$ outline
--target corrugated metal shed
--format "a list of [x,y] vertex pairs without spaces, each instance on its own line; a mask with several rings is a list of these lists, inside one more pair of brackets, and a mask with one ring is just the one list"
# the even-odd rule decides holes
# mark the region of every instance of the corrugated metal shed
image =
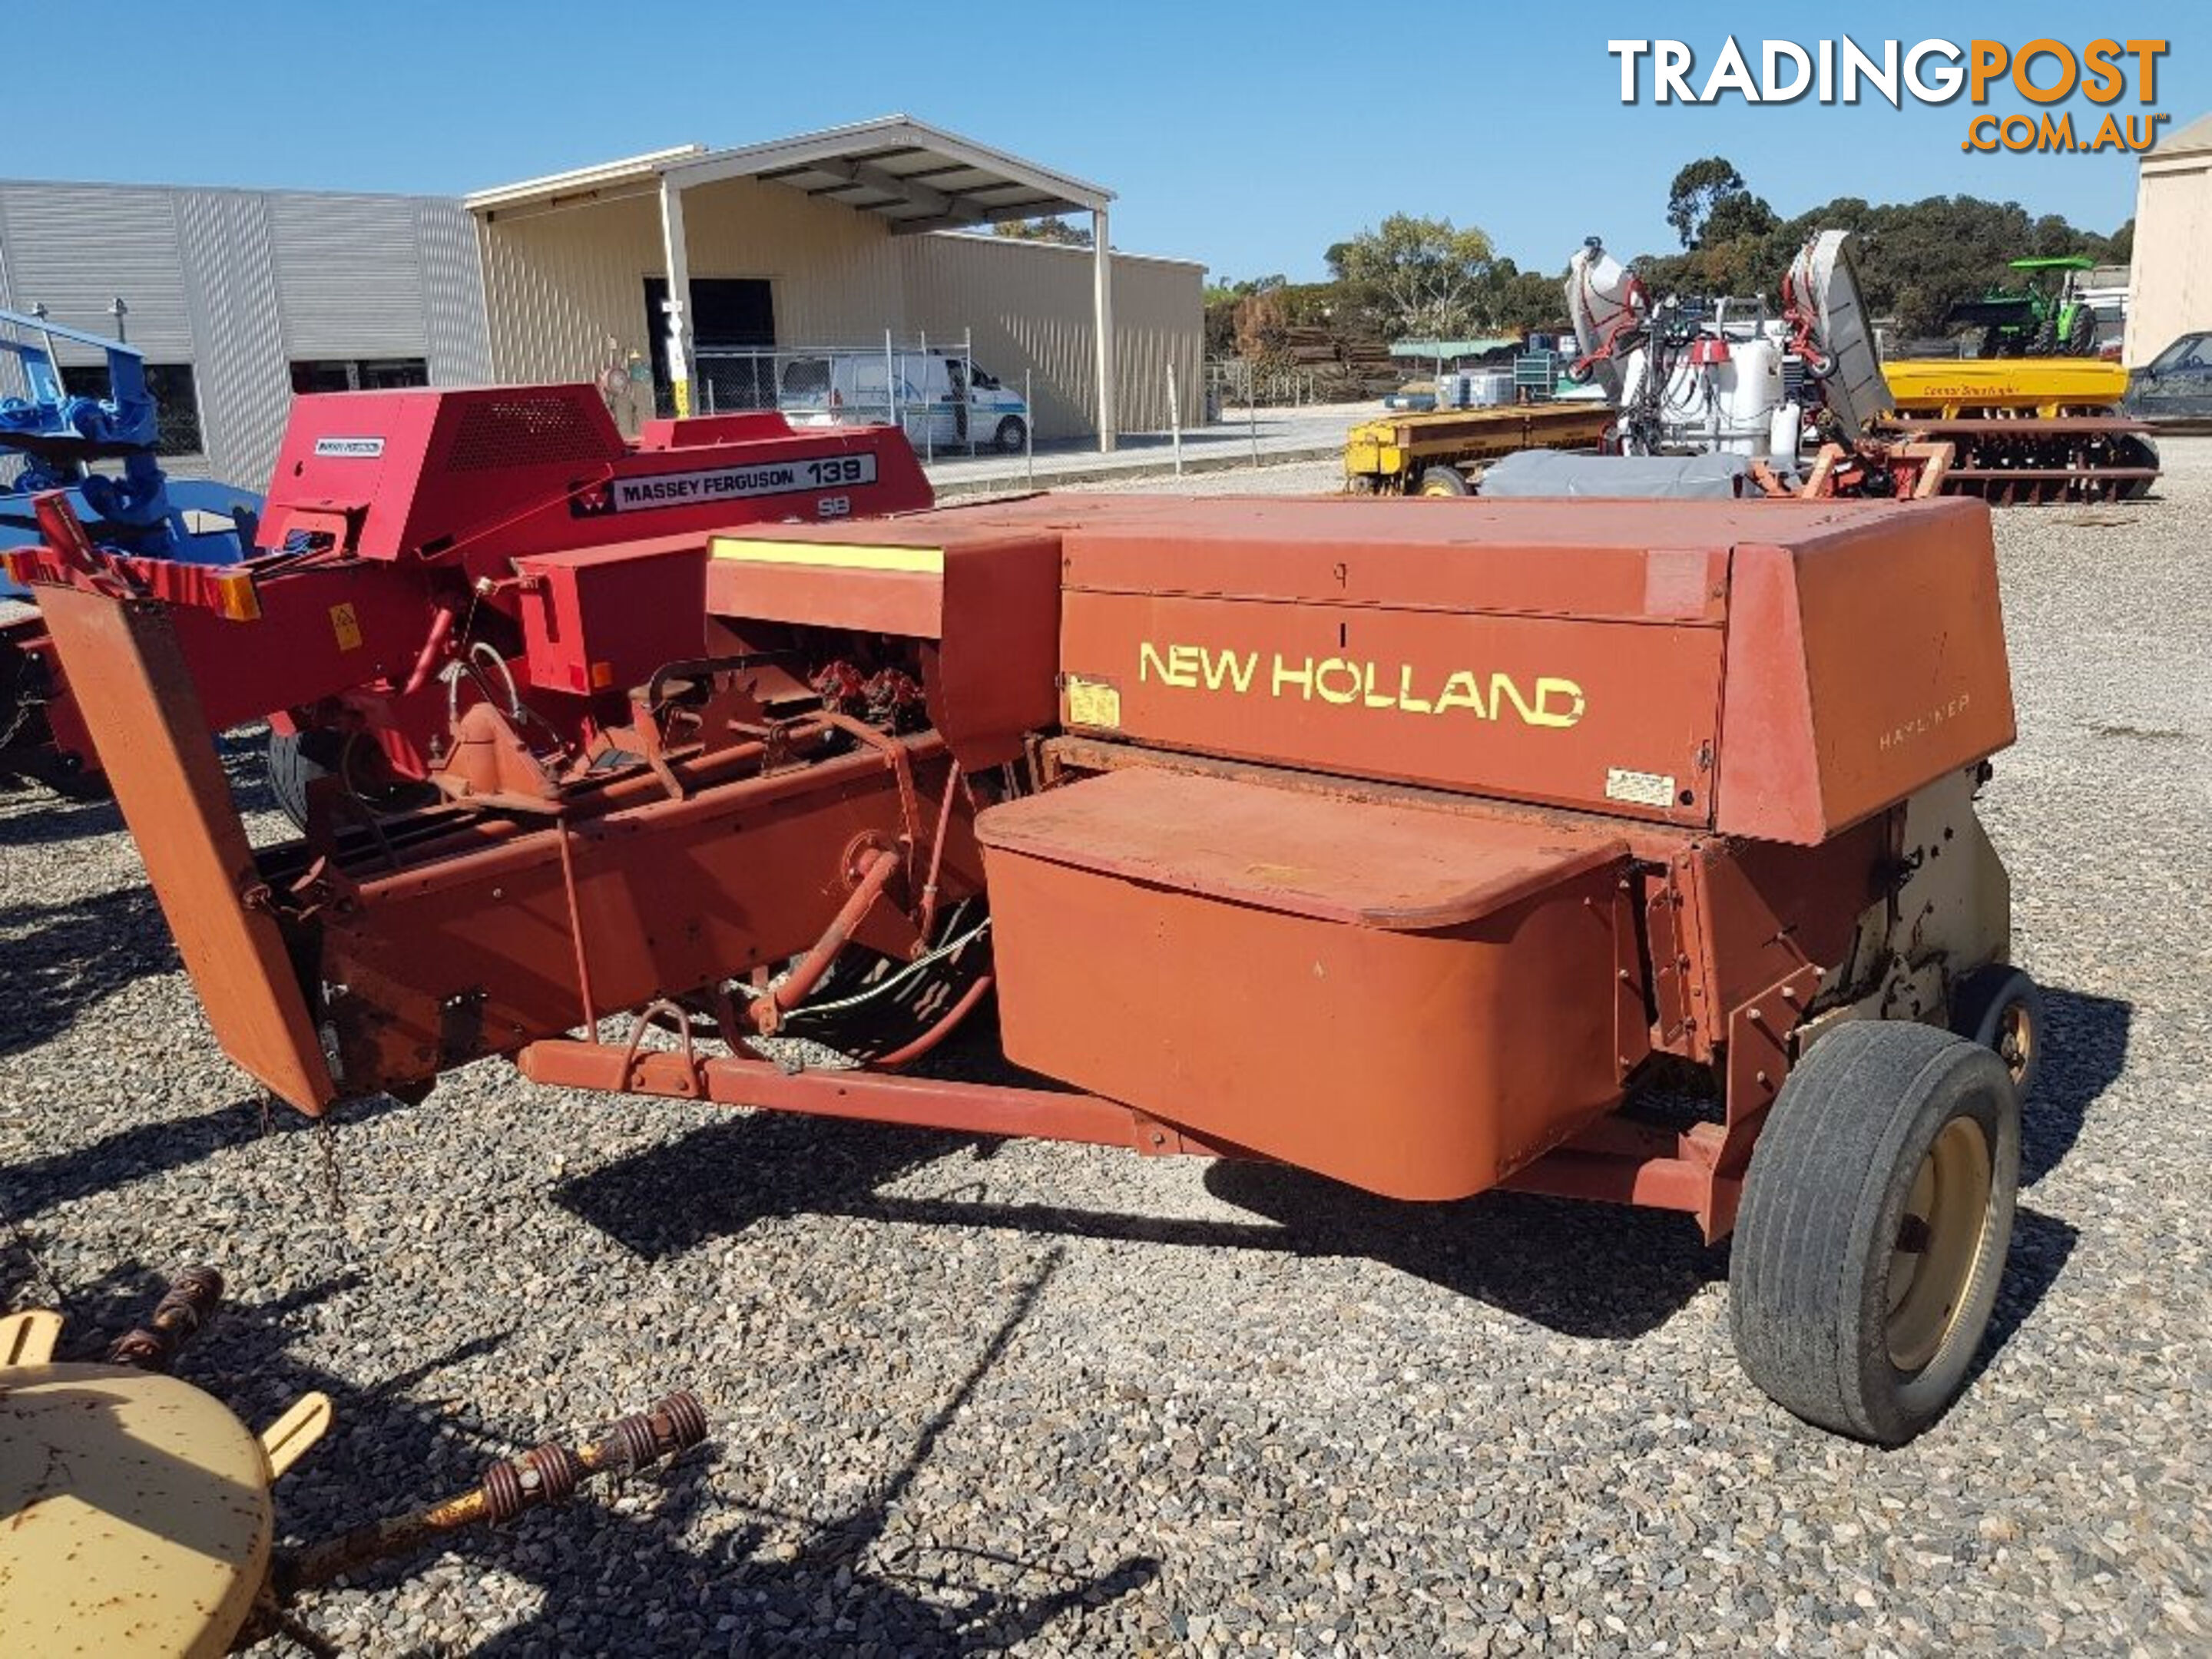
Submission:
[[[59,322],[112,332],[111,300],[128,301],[128,334],[153,363],[191,365],[206,454],[168,463],[180,474],[208,471],[255,485],[266,479],[289,410],[293,363],[422,358],[432,385],[592,379],[613,360],[659,349],[646,284],[669,276],[662,189],[672,179],[690,207],[678,220],[689,278],[768,284],[775,339],[788,345],[856,345],[922,332],[947,343],[971,333],[977,358],[1011,383],[1032,376],[1038,436],[1071,436],[1123,425],[1164,426],[1170,364],[1194,411],[1200,397],[1201,265],[1030,242],[948,233],[951,228],[1067,211],[1091,212],[1103,227],[1110,191],[908,118],[899,116],[737,149],[678,148],[480,192],[462,202],[436,198],[0,181],[0,304],[46,303]],[[1110,375],[1102,391],[1097,317],[1109,319]]]
[[[656,198],[634,196],[554,214],[487,217],[481,224],[482,253],[496,378],[520,381],[590,379],[603,362],[610,339],[621,353],[650,349],[643,282],[665,275]],[[843,209],[753,179],[735,179],[695,187],[687,218],[692,279],[760,278],[771,283],[777,337],[788,343],[825,343],[879,341],[886,327],[903,334],[908,328],[898,248],[883,226]]]
[[685,191],[722,180],[746,179],[771,182],[880,220],[903,234],[1006,220],[1105,210],[1114,197],[1109,190],[899,113],[829,130],[714,151],[691,144],[473,192],[465,205],[489,219],[524,212],[599,203],[656,190],[665,177]]
[[[0,301],[21,311],[43,302],[57,320],[94,332],[112,333],[112,301],[125,300],[126,335],[154,363],[191,365],[205,453],[164,461],[178,475],[207,473],[258,486],[268,477],[291,397],[290,363],[306,360],[424,359],[433,384],[473,385],[489,379],[490,361],[473,222],[457,201],[428,198],[0,180]],[[96,362],[98,353],[76,347],[62,353],[65,365]]]
[[2172,157],[2212,150],[2212,113],[2206,113],[2173,132],[2154,146],[2149,153],[2154,156]]
[[[1091,309],[1091,258],[1090,250],[969,234],[915,236],[903,242],[908,325],[938,340],[956,341],[972,330],[972,351],[978,363],[1018,390],[1024,368],[1032,373],[1035,432],[1040,439],[1077,437],[1092,432],[1097,356]],[[1174,368],[1184,423],[1195,425],[1202,397],[1203,266],[1115,252],[1113,261],[1115,358],[1122,425],[1129,430],[1164,430],[1169,423],[1168,369]]]

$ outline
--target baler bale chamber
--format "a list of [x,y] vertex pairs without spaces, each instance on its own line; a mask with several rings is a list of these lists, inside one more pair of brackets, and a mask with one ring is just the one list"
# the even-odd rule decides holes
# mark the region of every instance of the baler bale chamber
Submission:
[[[554,763],[526,712],[483,702],[455,713],[429,810],[374,818],[330,802],[305,842],[250,851],[192,701],[196,667],[165,605],[82,563],[50,567],[52,623],[216,1035],[234,1060],[304,1111],[365,1092],[422,1095],[446,1069],[501,1054],[538,1082],[971,1131],[1282,1161],[1396,1199],[1447,1201],[1501,1188],[1658,1206],[1728,1237],[1737,1347],[1753,1380],[1806,1419],[1877,1443],[1910,1438],[1960,1390],[1991,1310],[2010,1231],[2021,1094],[2042,1042],[2038,995],[2008,964],[2009,889],[1973,803],[2014,724],[1988,510],[1982,503],[1203,501],[1032,497],[842,525],[756,526],[624,550],[625,562],[703,561],[706,654],[670,653],[582,759]],[[960,1082],[908,1069],[995,995],[1005,1055],[1051,1086]],[[802,1065],[768,1038],[829,1042],[851,1065]]]

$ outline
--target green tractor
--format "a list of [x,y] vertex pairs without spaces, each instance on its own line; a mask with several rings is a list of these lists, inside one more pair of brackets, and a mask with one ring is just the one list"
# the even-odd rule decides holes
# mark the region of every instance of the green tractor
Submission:
[[2009,262],[2009,269],[2027,275],[2023,288],[1993,287],[1979,298],[1955,302],[1945,317],[1946,328],[1976,326],[1982,328],[1981,357],[2094,356],[2098,349],[2096,320],[2089,303],[2081,296],[2081,273],[2094,268],[2095,262],[2084,255],[2017,258]]

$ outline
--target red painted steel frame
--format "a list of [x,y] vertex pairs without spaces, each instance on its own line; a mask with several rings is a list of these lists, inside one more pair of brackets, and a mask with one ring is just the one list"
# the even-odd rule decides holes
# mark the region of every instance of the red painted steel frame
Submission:
[[817,1115],[1012,1138],[1037,1138],[1130,1148],[1147,1155],[1250,1156],[1225,1143],[1203,1140],[1120,1103],[1079,1092],[1030,1089],[859,1070],[819,1069],[789,1071],[770,1062],[555,1038],[533,1043],[516,1055],[517,1067],[533,1082],[611,1092],[639,1093]]
[[[918,937],[906,915],[912,886],[898,871],[952,782],[940,742],[923,733],[884,752],[866,748],[762,775],[760,745],[742,745],[683,769],[689,799],[670,799],[650,773],[613,782],[547,828],[527,823],[471,849],[465,843],[389,874],[366,868],[315,926],[313,942],[331,991],[324,1018],[352,1090],[422,1084],[468,1059],[507,1052],[609,1014],[697,992],[816,947],[833,915],[847,936],[891,954],[910,949]],[[944,878],[956,896],[979,891],[982,880],[966,814],[955,811],[944,851]],[[853,849],[899,849],[889,865],[872,852],[857,880]]]
[[[514,1056],[517,1067],[530,1081],[548,1085],[709,1102],[732,1106],[1012,1139],[1036,1139],[1130,1149],[1142,1155],[1255,1159],[1265,1156],[1228,1142],[1206,1139],[1117,1101],[1086,1094],[857,1070],[787,1069],[769,1061],[551,1038],[531,1044]],[[1698,1218],[1710,1243],[1732,1230],[1741,1177],[1716,1172],[1714,1137],[1668,1131],[1609,1117],[1499,1184],[1506,1190],[1680,1212]]]

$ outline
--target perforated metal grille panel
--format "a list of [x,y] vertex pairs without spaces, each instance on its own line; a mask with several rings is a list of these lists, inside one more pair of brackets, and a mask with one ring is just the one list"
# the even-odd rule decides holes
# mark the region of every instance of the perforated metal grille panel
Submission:
[[571,397],[544,393],[524,393],[471,401],[463,412],[447,462],[448,471],[468,471],[526,467],[608,459],[604,427]]

